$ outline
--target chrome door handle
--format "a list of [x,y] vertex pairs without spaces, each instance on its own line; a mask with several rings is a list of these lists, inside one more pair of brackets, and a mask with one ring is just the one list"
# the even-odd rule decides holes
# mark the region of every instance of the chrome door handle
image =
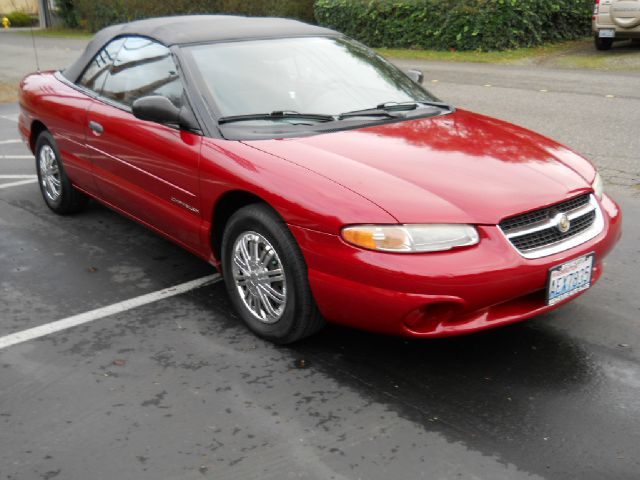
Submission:
[[104,129],[102,125],[94,121],[90,121],[88,125],[90,129],[98,135],[101,135],[104,131]]

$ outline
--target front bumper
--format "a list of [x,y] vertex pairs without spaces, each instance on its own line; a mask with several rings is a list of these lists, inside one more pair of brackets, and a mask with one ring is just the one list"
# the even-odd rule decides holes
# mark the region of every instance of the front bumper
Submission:
[[545,302],[546,283],[549,268],[593,251],[597,257],[592,277],[594,284],[601,276],[604,257],[610,252],[621,236],[621,211],[613,200],[605,195],[600,203],[604,219],[604,228],[598,236],[574,248],[546,257],[531,260],[523,258],[508,241],[497,226],[479,226],[480,243],[472,247],[445,252],[422,254],[390,254],[359,249],[345,243],[340,237],[290,225],[307,263],[311,288],[320,311],[328,321],[381,333],[422,337],[438,337],[468,333],[524,320],[555,308],[571,299],[548,307]]

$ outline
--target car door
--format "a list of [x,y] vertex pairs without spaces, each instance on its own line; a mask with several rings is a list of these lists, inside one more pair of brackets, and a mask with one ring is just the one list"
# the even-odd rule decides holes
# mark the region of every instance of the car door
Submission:
[[76,89],[72,90],[59,100],[56,105],[57,123],[54,130],[59,149],[64,159],[64,165],[66,173],[75,185],[92,194],[97,193],[93,172],[92,153],[86,146],[86,121],[87,111],[92,103],[97,91],[101,88],[109,68],[124,41],[123,39],[117,39],[110,42],[101,49],[86,67],[84,71],[76,81]]
[[104,201],[169,236],[193,251],[201,252],[200,224],[199,166],[201,139],[199,135],[173,127],[138,119],[131,114],[131,106],[136,99],[150,95],[163,95],[180,108],[186,102],[183,85],[171,53],[168,48],[150,39],[141,37],[127,37],[110,68],[96,100],[90,105],[87,115],[87,144],[93,153],[94,172],[99,195]]

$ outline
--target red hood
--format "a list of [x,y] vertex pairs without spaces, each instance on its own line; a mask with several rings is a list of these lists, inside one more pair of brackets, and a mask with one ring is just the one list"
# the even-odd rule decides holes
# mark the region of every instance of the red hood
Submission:
[[425,223],[429,222],[495,224],[505,217],[555,203],[589,188],[595,172],[590,163],[566,148],[546,138],[511,124],[461,110],[449,115],[408,121],[373,127],[293,139],[244,142],[252,146],[310,169],[366,197],[394,216],[400,223]]

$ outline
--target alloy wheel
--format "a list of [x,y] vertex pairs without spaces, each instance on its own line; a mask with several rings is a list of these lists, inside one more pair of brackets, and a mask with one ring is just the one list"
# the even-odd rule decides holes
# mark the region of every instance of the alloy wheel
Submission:
[[239,235],[233,246],[232,273],[235,286],[244,305],[255,318],[266,324],[276,323],[281,318],[286,306],[287,295],[285,274],[281,260],[271,243],[262,235],[252,230]]
[[57,202],[61,195],[62,189],[60,170],[57,157],[53,149],[50,145],[44,145],[39,152],[39,161],[38,161],[40,176],[40,180],[43,192],[51,202]]

